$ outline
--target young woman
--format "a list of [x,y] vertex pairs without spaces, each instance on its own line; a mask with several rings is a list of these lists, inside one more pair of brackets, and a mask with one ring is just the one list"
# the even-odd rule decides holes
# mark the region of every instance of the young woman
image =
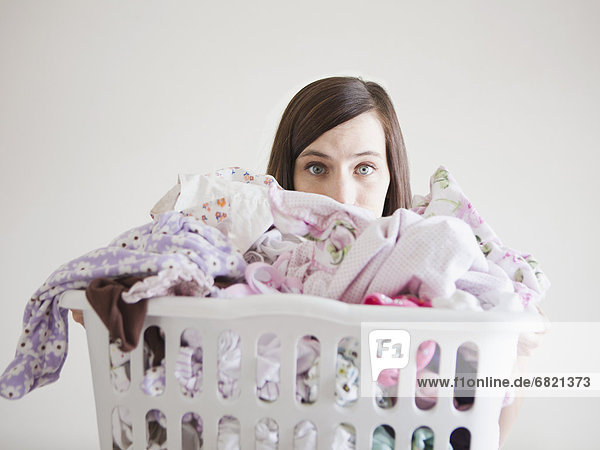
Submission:
[[[342,203],[356,205],[372,211],[378,216],[388,216],[399,208],[411,208],[411,194],[407,156],[398,120],[390,98],[383,88],[378,84],[351,77],[332,77],[316,81],[306,86],[295,95],[285,110],[275,137],[267,172],[274,177],[283,188],[326,195]],[[515,418],[520,405],[519,398],[513,404],[503,409],[500,418],[500,442],[502,443]],[[81,313],[74,310],[73,318],[83,324]],[[520,371],[526,358],[520,357],[518,362]],[[529,346],[537,346],[539,342],[528,340]],[[519,342],[521,347],[527,344]],[[527,349],[521,353],[527,354]]]
[[287,106],[277,130],[267,170],[284,189],[317,193],[326,195],[344,203],[354,204],[372,210],[379,216],[391,215],[397,208],[410,208],[411,193],[406,152],[398,120],[391,101],[384,89],[378,84],[351,77],[332,77],[313,82],[298,92]]

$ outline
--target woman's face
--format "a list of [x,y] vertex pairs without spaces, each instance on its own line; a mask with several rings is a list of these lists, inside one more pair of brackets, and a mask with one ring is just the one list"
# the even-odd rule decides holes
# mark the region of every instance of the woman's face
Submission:
[[386,195],[390,181],[389,169],[387,164],[385,134],[377,115],[374,111],[369,111],[339,125],[323,134],[302,151],[295,162],[294,173],[294,190],[326,195],[342,203],[359,206],[373,211],[379,218],[382,214]]

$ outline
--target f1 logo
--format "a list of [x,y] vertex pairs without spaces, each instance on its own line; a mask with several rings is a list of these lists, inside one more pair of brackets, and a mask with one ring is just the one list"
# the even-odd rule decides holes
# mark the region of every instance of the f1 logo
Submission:
[[372,380],[376,380],[383,369],[403,369],[408,365],[410,344],[410,334],[405,330],[372,330],[369,334],[369,346]]

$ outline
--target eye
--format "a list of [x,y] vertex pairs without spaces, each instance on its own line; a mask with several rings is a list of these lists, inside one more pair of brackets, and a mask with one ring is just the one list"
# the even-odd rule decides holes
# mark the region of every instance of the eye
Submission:
[[370,165],[366,164],[359,165],[356,171],[359,175],[369,175],[374,171],[374,167]]
[[309,165],[307,169],[312,175],[322,175],[325,171],[324,167],[320,165],[314,164],[310,165]]

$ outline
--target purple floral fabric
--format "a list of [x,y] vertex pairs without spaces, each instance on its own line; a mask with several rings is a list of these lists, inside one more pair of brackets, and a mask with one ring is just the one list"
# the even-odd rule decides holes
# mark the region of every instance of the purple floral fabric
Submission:
[[167,212],[156,217],[152,222],[121,234],[106,247],[92,251],[58,268],[34,294],[25,308],[23,331],[17,345],[15,358],[0,377],[0,396],[10,399],[18,399],[33,389],[57,380],[67,354],[68,310],[58,306],[58,297],[67,290],[85,288],[91,280],[100,277],[117,277],[122,275],[155,274],[165,270],[185,269],[186,273],[196,271],[198,279],[205,280],[207,285],[203,287],[209,291],[214,290],[214,277],[221,276],[237,279],[243,277],[246,265],[242,255],[234,250],[225,236],[217,229],[204,224],[201,219],[178,212]]

